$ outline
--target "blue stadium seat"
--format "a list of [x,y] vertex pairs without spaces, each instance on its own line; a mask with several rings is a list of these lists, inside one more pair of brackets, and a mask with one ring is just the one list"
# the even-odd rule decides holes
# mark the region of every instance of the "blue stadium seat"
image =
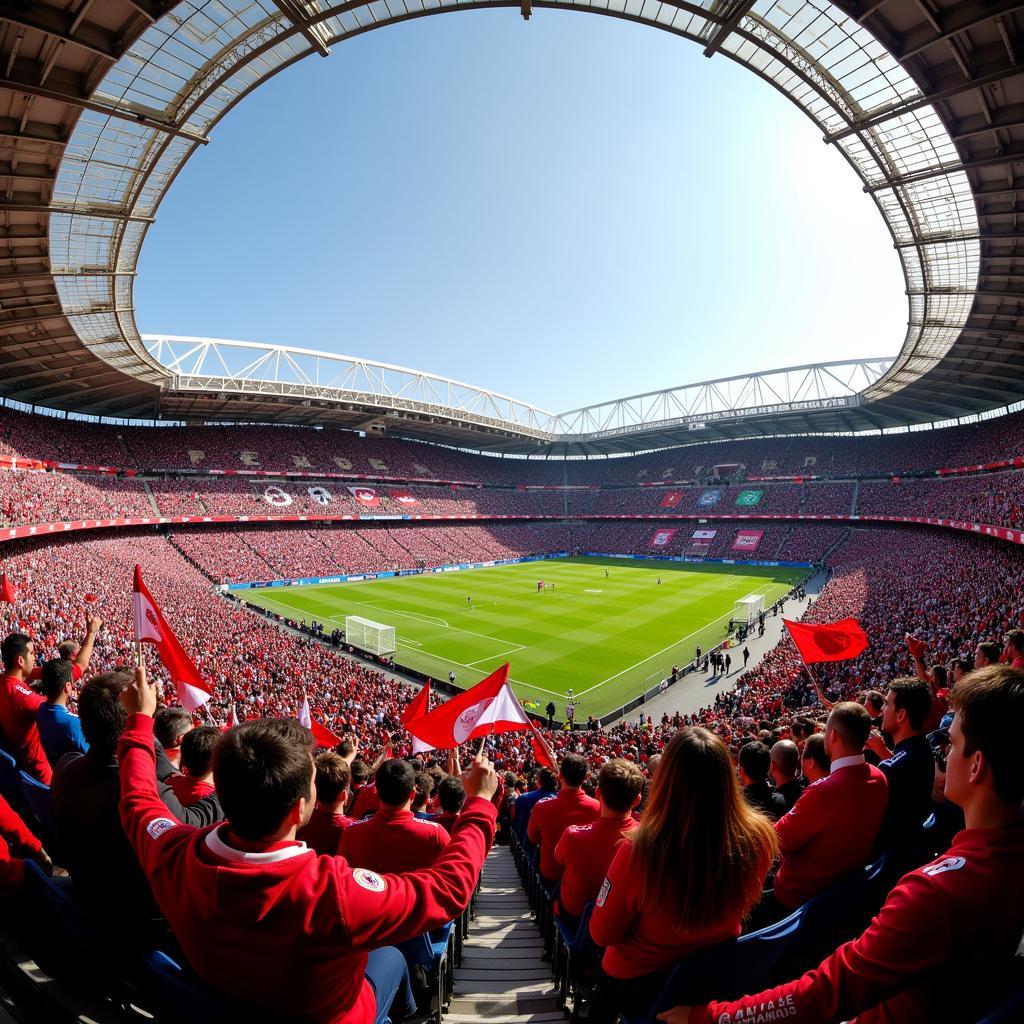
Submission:
[[422,1008],[429,1013],[435,1013],[439,1021],[451,1001],[454,990],[454,954],[456,922],[452,921],[442,927],[395,945],[406,960],[412,978],[422,977],[424,984],[413,988],[426,989],[430,991],[430,1006]]
[[701,1004],[713,998],[735,998],[759,990],[800,933],[806,914],[806,904],[781,921],[755,932],[698,952],[678,963],[649,1008],[620,1014],[620,1020],[627,1024],[656,1024],[656,1015],[677,1005]]
[[30,810],[45,832],[51,836],[55,835],[56,831],[52,814],[50,787],[22,771],[19,774],[21,791]]
[[160,951],[150,951],[143,958],[147,978],[160,1003],[160,1024],[304,1024],[301,1018],[267,1014],[214,991],[188,970]]
[[556,999],[560,1008],[565,1006],[570,997],[577,999],[580,988],[580,968],[589,961],[596,960],[599,949],[590,936],[589,923],[595,904],[590,902],[585,907],[575,930],[570,929],[563,918],[555,917],[556,930],[554,947],[553,968],[557,991]]
[[20,774],[15,758],[6,750],[0,747],[0,793],[14,809],[20,813],[25,809],[25,803],[20,782]]

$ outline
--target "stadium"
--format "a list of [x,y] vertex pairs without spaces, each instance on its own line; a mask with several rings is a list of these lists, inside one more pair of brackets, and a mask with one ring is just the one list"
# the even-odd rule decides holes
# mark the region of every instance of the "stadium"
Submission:
[[[4,677],[0,692],[0,1016],[21,1024],[69,1020],[307,1024],[760,1021],[1012,1022],[1024,1019],[1023,781],[1017,755],[1024,722],[1024,261],[1024,85],[1021,5],[995,0],[608,1],[0,0],[0,607]],[[902,271],[906,334],[877,343],[887,357],[837,358],[719,375],[558,412],[434,371],[296,345],[139,331],[136,312],[143,244],[188,160],[217,139],[221,120],[261,85],[372,30],[457,10],[496,11],[511,23],[553,12],[587,12],[657,30],[679,46],[748,70],[791,102],[850,168],[883,224]]]

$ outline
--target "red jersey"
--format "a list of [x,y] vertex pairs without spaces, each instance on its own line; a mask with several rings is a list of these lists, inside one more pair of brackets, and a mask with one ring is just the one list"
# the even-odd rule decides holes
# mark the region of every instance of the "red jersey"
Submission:
[[637,821],[631,815],[617,819],[601,817],[591,824],[571,826],[567,828],[556,845],[554,856],[562,871],[558,902],[560,908],[573,917],[580,917],[586,904],[595,901],[612,860],[620,844],[637,826]]
[[614,978],[629,979],[668,968],[688,954],[737,936],[741,933],[742,914],[737,914],[702,932],[682,931],[676,925],[676,914],[670,906],[661,903],[655,910],[643,910],[638,902],[640,880],[637,873],[628,870],[632,848],[630,842],[624,842],[618,848],[597,898],[590,922],[590,933],[596,944],[606,947],[602,961],[604,971]]
[[[83,674],[81,667],[77,663],[71,662],[72,681],[76,682],[80,681]],[[37,665],[30,674],[28,678],[32,681],[42,680],[42,665]]]
[[348,815],[355,820],[359,820],[372,812],[376,812],[381,805],[374,782],[361,787],[354,795],[348,810]]
[[160,799],[156,787],[151,717],[132,714],[119,742],[122,823],[151,885],[157,902],[195,974],[219,991],[271,1013],[304,1017],[320,1024],[371,1024],[376,1015],[375,996],[364,974],[369,950],[408,940],[456,918],[468,904],[494,833],[495,812],[488,800],[468,799],[450,844],[431,869],[402,876],[380,875],[364,869],[352,869],[343,857],[321,857],[301,842],[276,843],[257,853],[243,851],[226,822],[200,829],[177,822]]
[[432,815],[432,820],[441,825],[446,831],[451,832],[455,822],[458,818],[458,813],[444,812],[440,812]]
[[691,1011],[691,1024],[708,1024],[719,1021],[790,1020],[797,1024],[855,1019],[858,1024],[898,1024],[938,1021],[948,1024],[976,1021],[1005,990],[1013,970],[1014,954],[1024,928],[1024,887],[1020,883],[1020,867],[1024,860],[1024,825],[1008,829],[970,829],[959,832],[946,854],[901,878],[866,931],[798,979],[734,1002],[714,1002]]
[[794,807],[774,824],[782,854],[774,884],[775,897],[785,907],[793,909],[866,865],[868,861],[887,807],[887,781],[880,769],[865,763],[862,754],[859,758],[842,758],[833,764],[833,772],[806,788]]
[[40,739],[36,716],[38,707],[43,703],[44,698],[29,688],[26,683],[11,675],[4,675],[0,680],[0,725],[20,768],[47,785],[51,783],[52,772]]
[[410,810],[383,806],[371,818],[353,823],[343,833],[339,851],[353,867],[369,868],[382,873],[403,873],[420,870],[431,866],[450,841],[449,833],[436,822],[416,818]]
[[296,839],[304,842],[318,853],[325,855],[339,855],[341,839],[344,829],[353,824],[353,820],[341,814],[335,814],[316,806],[307,824],[298,830]]
[[600,815],[600,805],[597,800],[588,796],[579,788],[563,788],[553,797],[543,799],[536,804],[530,817],[527,834],[530,841],[540,848],[540,873],[545,880],[553,882],[562,877],[562,866],[555,861],[554,850],[566,828],[571,825],[592,823]]
[[215,793],[214,785],[206,781],[179,773],[175,773],[167,779],[175,795],[183,807],[190,806]]
[[0,795],[0,855],[0,898],[7,898],[21,889],[24,875],[22,861],[11,856],[9,843],[22,848],[18,852],[27,852],[36,853],[42,848],[39,839],[29,830],[20,817],[10,806],[4,797]]

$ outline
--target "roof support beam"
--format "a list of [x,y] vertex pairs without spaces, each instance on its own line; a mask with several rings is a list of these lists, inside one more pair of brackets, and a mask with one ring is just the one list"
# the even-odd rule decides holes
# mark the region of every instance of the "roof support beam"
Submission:
[[26,203],[9,203],[0,201],[0,214],[7,212],[31,212],[91,217],[131,222],[154,223],[155,217],[130,214],[119,210],[102,207],[78,206],[56,206],[48,204]]
[[703,54],[706,58],[710,58],[717,52],[739,24],[741,20],[750,10],[754,5],[755,0],[740,0],[735,5],[735,9],[726,15],[725,21],[721,24],[704,49]]
[[115,118],[143,125],[145,127],[189,140],[197,144],[205,144],[209,141],[207,137],[177,126],[160,118],[156,112],[136,111],[86,98],[69,90],[42,86],[18,79],[13,79],[8,75],[0,78],[0,88],[53,101],[67,103],[73,106]]
[[897,59],[903,63],[932,46],[947,40],[997,16],[1013,12],[1023,6],[1020,0],[995,0],[989,3],[969,2],[959,3],[930,17],[937,29],[924,24],[906,33],[892,49]]
[[46,4],[35,3],[13,10],[9,4],[0,9],[0,20],[23,28],[35,30],[66,43],[72,44],[113,62],[120,56],[115,35],[93,24],[82,21],[75,30],[70,29],[64,13]]
[[329,56],[330,51],[324,42],[317,34],[314,26],[310,24],[298,6],[290,0],[271,0],[274,5],[291,23],[297,27],[305,38],[317,51],[323,57]]
[[19,119],[8,117],[0,117],[0,138],[6,138],[21,142],[35,142],[51,146],[57,146],[63,148],[67,142],[66,134],[56,126],[31,121],[22,129]]
[[956,85],[933,91],[919,97],[889,106],[881,111],[869,115],[852,123],[846,127],[823,137],[825,142],[831,144],[848,137],[878,126],[903,115],[981,88],[1020,74],[1020,68],[1008,63],[976,75]]
[[874,185],[866,185],[863,190],[870,195],[890,188],[914,184],[960,171],[968,171],[1015,163],[1024,161],[1024,146],[1017,145],[1008,148],[1008,152],[974,160],[949,164],[892,178]]

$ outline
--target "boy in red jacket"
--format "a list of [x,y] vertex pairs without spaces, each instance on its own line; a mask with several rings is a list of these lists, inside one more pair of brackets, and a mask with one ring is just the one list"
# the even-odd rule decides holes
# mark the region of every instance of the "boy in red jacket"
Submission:
[[380,875],[366,869],[352,869],[342,857],[320,856],[295,838],[297,829],[308,821],[315,802],[312,738],[295,720],[250,721],[223,734],[214,754],[214,779],[227,821],[200,830],[173,819],[155,790],[152,730],[157,694],[139,667],[135,682],[121,694],[129,718],[117,749],[121,775],[121,818],[157,901],[192,968],[210,987],[267,1012],[308,1018],[318,1024],[370,1024],[384,1020],[395,994],[402,993],[405,1013],[414,1007],[403,957],[388,944],[413,938],[456,918],[468,904],[494,833],[495,811],[489,800],[497,781],[491,762],[479,755],[466,777],[467,802],[447,848],[430,869],[403,875]]
[[1018,743],[1024,724],[1024,672],[1005,665],[992,665],[962,677],[950,698],[956,713],[951,728],[944,796],[964,810],[966,825],[943,856],[901,878],[866,931],[798,979],[740,1000],[672,1009],[657,1018],[670,1024],[782,1020],[811,1024],[853,1019],[858,1024],[887,1024],[908,1021],[974,1022],[1006,996],[1015,979],[1013,963],[1024,926],[1024,887],[1020,883],[1020,868],[1024,860],[1024,825],[1021,818],[1024,778]]

